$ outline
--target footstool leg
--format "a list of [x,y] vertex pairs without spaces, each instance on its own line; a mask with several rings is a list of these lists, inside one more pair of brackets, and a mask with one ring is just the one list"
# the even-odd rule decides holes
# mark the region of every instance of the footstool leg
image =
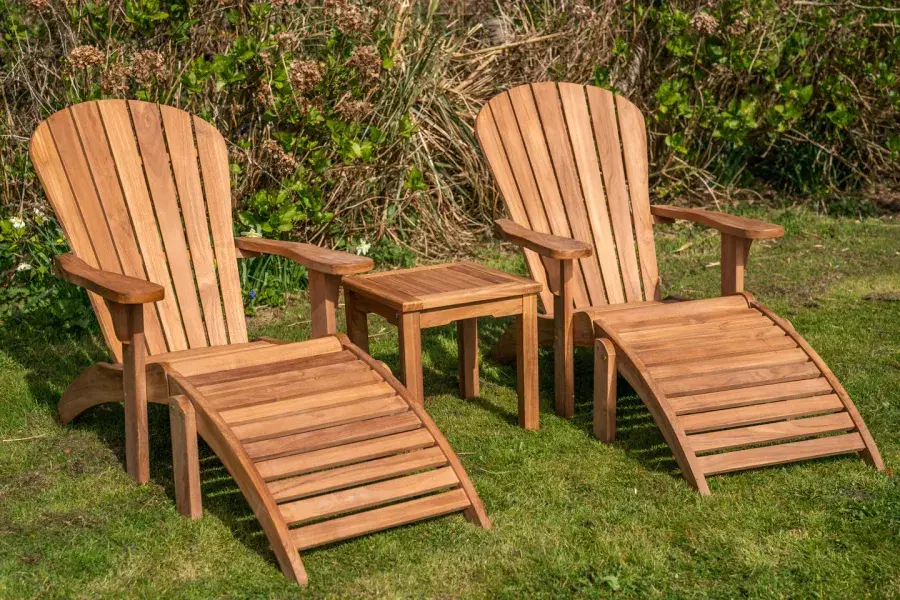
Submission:
[[183,396],[176,396],[169,399],[174,479],[175,485],[176,505],[178,512],[184,516],[194,520],[202,518],[202,511],[196,417],[194,409],[189,400]]
[[401,314],[399,322],[399,344],[401,369],[404,383],[414,400],[421,404],[424,400],[424,391],[422,375],[422,359],[420,314],[416,312]]
[[369,347],[367,313],[357,308],[357,297],[355,293],[345,289],[345,311],[347,332],[348,336],[353,343],[367,353],[369,352]]
[[593,423],[593,433],[601,442],[610,443],[615,440],[616,424],[617,369],[615,347],[607,338],[595,339],[594,394]]
[[536,296],[528,296],[523,298],[523,307],[522,314],[516,317],[517,339],[517,384],[519,403],[518,411],[519,425],[525,429],[534,430],[539,429],[538,359],[538,337],[537,300]]
[[466,399],[478,396],[480,392],[479,385],[478,345],[477,328],[477,318],[472,318],[457,321],[457,336],[459,355],[459,378],[460,394],[462,398]]

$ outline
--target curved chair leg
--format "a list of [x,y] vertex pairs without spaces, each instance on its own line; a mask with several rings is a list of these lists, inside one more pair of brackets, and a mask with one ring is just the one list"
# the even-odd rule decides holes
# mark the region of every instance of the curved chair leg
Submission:
[[67,424],[80,414],[95,406],[106,403],[122,402],[124,398],[123,375],[123,368],[121,364],[98,363],[89,367],[73,381],[63,394],[57,406],[58,413],[63,424]]
[[[121,403],[124,399],[124,376],[122,364],[96,363],[83,371],[70,385],[63,394],[56,407],[61,421],[65,426],[78,416],[93,407],[107,403]],[[146,377],[147,401],[155,403],[168,403],[168,390],[165,375],[157,365],[148,365]]]

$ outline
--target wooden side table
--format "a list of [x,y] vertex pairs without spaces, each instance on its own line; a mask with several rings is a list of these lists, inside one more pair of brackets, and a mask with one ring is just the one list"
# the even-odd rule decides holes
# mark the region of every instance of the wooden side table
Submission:
[[460,395],[466,399],[479,394],[477,317],[516,315],[517,327],[517,376],[519,425],[527,429],[538,429],[539,423],[537,344],[537,295],[542,285],[532,280],[512,275],[470,262],[461,262],[386,272],[381,272],[343,278],[348,336],[357,345],[368,351],[367,313],[379,314],[399,329],[401,375],[407,387],[416,400],[423,402],[421,329],[457,322],[459,358]]

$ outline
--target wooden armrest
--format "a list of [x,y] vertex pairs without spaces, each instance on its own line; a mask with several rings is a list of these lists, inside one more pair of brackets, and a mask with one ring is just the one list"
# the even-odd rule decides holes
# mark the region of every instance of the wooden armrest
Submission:
[[235,246],[239,249],[244,251],[278,255],[292,260],[312,270],[331,275],[349,275],[361,273],[371,270],[374,266],[372,259],[341,251],[331,250],[304,243],[255,238],[240,237],[235,239]]
[[678,207],[665,205],[651,205],[651,214],[662,218],[681,219],[702,224],[715,229],[724,234],[746,239],[767,239],[778,238],[784,236],[784,230],[782,226],[736,216],[724,213],[693,208]]
[[534,251],[540,255],[554,260],[568,260],[589,257],[592,253],[592,247],[588,244],[571,238],[536,232],[507,219],[495,220],[495,232],[498,237],[523,247]]
[[81,259],[71,253],[55,256],[54,261],[57,274],[60,278],[93,292],[108,301],[125,305],[131,305],[149,303],[162,300],[164,296],[164,289],[161,285],[142,279],[93,268]]

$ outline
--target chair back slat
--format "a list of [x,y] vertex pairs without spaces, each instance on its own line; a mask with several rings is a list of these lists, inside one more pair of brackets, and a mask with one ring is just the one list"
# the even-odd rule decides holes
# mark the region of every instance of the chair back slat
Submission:
[[[512,109],[527,154],[526,165],[530,165],[545,214],[550,226],[550,233],[567,237],[573,237],[547,145],[546,137],[542,128],[531,86],[520,86],[509,91]],[[577,305],[589,305],[589,300],[582,275],[578,266],[579,276],[575,278],[573,296]]]
[[[607,304],[659,299],[660,291],[649,204],[646,134],[642,115],[630,102],[600,88],[564,83],[538,83],[516,87],[493,98],[482,110],[475,125],[477,135],[513,220],[536,231],[571,237],[593,245],[594,256],[576,262],[573,302],[576,308]],[[527,261],[532,272],[547,271],[542,261],[532,258]],[[551,273],[543,272],[535,278],[542,282],[552,280]]]
[[182,214],[198,291],[211,346],[227,344],[227,332],[216,270],[215,258],[210,243],[211,235],[204,201],[203,191],[194,139],[191,114],[168,106],[160,106],[178,196],[181,200]]
[[[572,237],[586,243],[593,243],[591,226],[586,209],[578,170],[574,157],[569,131],[563,113],[560,95],[555,83],[540,83],[531,86],[539,114],[542,128],[561,197],[565,216],[568,222]],[[606,302],[600,274],[595,263],[596,259],[589,257],[579,260],[579,267],[583,279],[587,302],[592,305]]]
[[[94,103],[84,103],[72,107],[69,111],[76,124],[82,147],[91,149],[85,155],[96,191],[102,206],[102,215],[109,230],[109,237],[105,236],[106,230],[101,227],[98,235],[102,242],[93,242],[98,249],[116,249],[122,273],[131,277],[146,278],[145,269],[136,238],[132,233],[131,218],[118,178],[102,175],[117,172],[102,122],[98,106]],[[148,351],[152,353],[163,352],[167,346],[157,306],[146,306],[144,312],[145,335]],[[62,157],[79,155],[77,151],[60,153]],[[85,190],[84,194],[90,197],[90,190]],[[56,114],[65,118],[65,112]],[[115,270],[115,262],[109,267]],[[80,198],[81,194],[74,196]]]
[[[476,128],[479,140],[513,220],[541,233],[550,233],[550,228],[528,160],[527,152],[522,141],[508,95],[501,95],[483,109],[479,115]],[[531,250],[525,250],[525,256],[532,276],[544,286],[540,296],[542,304],[548,312],[553,303],[548,287],[548,279],[539,256]]]
[[[622,140],[622,148],[631,199],[632,214],[640,264],[643,287],[645,291],[657,289],[659,283],[658,270],[650,209],[648,153],[644,117],[634,105],[618,95],[616,101]],[[645,299],[655,299],[651,296]]]
[[[58,112],[39,125],[31,141],[31,158],[50,202],[74,253],[94,267],[156,282],[165,288],[165,299],[145,307],[145,331],[150,354],[247,341],[233,239],[227,155],[222,137],[212,126],[178,109],[140,101],[104,100],[83,103]],[[108,309],[93,293],[91,299],[110,351],[120,361],[123,349],[114,336]]]
[[200,166],[213,242],[213,249],[217,264],[221,291],[229,338],[232,344],[237,339],[247,342],[246,324],[237,268],[237,257],[233,239],[230,180],[227,149],[224,139],[217,129],[198,117],[192,117],[197,146]]
[[[613,236],[609,210],[595,140],[590,127],[574,126],[569,128],[571,140],[583,191],[583,197],[592,200],[585,202],[596,251],[596,259],[600,264],[607,304],[624,303],[624,292],[617,262],[615,240]],[[559,88],[567,123],[574,124],[590,124],[590,116],[584,87],[580,85],[561,83]]]

